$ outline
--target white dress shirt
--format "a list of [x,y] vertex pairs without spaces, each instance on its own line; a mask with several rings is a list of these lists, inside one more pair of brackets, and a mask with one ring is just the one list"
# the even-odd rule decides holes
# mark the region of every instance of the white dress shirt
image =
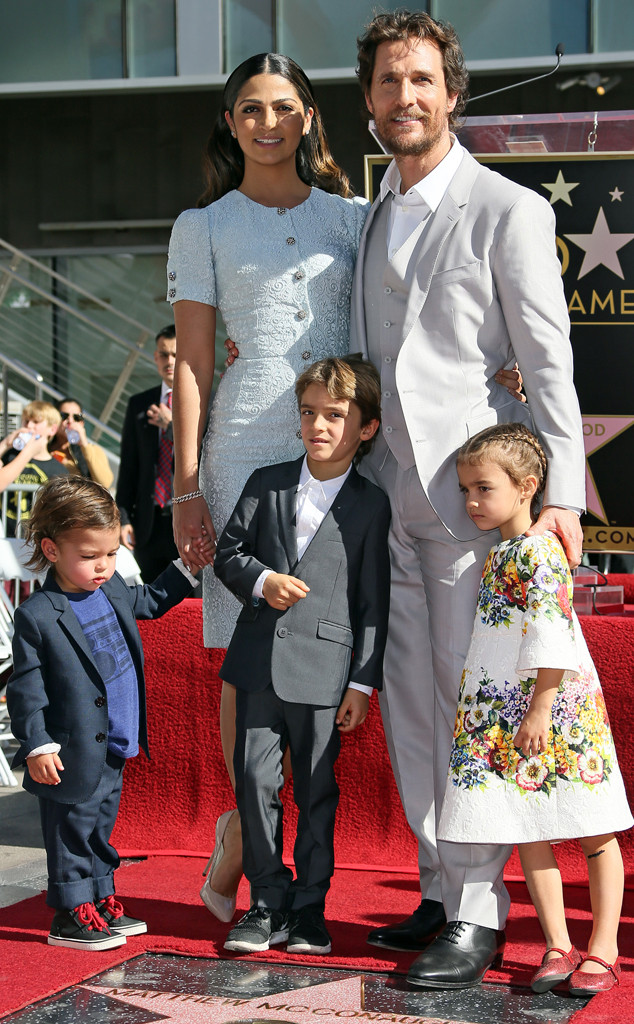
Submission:
[[[465,151],[456,138],[451,134],[452,146],[448,153],[433,170],[403,194],[401,192],[401,176],[395,161],[390,164],[382,180],[380,188],[380,198],[382,202],[391,195],[388,226],[388,257],[390,261],[414,231],[422,224],[422,231],[426,231],[427,223],[440,204],[462,160]],[[577,507],[562,504],[555,507],[571,510],[580,516],[583,510]]]
[[[298,560],[302,557],[351,471],[351,466],[344,474],[332,479],[320,481],[313,477],[307,465],[307,457],[303,458],[296,498],[296,533]],[[266,569],[260,574],[253,588],[253,600],[263,599],[262,588],[265,580],[274,570]],[[371,696],[373,688],[350,681],[349,686]]]
[[401,176],[395,161],[390,164],[382,180],[380,188],[380,197],[382,202],[392,193],[388,226],[388,256],[390,260],[418,226],[429,219],[439,206],[463,158],[464,149],[453,135],[452,144],[449,152],[432,171],[403,194],[401,192]]

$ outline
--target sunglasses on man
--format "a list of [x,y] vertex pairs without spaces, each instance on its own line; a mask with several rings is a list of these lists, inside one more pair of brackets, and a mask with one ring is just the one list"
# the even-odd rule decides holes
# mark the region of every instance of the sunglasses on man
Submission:
[[75,422],[84,422],[84,415],[80,413],[79,414],[75,413],[66,413],[62,411],[61,414],[64,421],[68,420],[72,420]]

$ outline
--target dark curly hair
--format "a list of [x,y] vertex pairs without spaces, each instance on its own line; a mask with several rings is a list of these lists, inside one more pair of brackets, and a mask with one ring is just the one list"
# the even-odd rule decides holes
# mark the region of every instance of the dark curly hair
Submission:
[[384,42],[407,42],[411,39],[428,40],[437,46],[441,54],[446,87],[450,95],[458,94],[454,110],[449,113],[449,128],[455,131],[460,127],[469,94],[469,75],[465,65],[464,55],[457,34],[450,24],[435,20],[425,12],[401,9],[396,11],[378,14],[367,27],[364,34],[357,39],[358,53],[358,65],[356,71],[364,95],[369,93],[378,45]]

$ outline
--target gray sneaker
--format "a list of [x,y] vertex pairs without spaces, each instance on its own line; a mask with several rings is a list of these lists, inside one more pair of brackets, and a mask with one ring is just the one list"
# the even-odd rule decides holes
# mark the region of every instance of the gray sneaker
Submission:
[[73,909],[60,909],[55,913],[47,941],[50,945],[82,949],[92,951],[115,948],[126,943],[126,938],[123,934],[111,932],[107,924],[96,910],[94,904],[85,903]]
[[264,951],[273,945],[285,942],[289,933],[286,915],[281,912],[262,907],[253,906],[247,912],[230,931],[224,945],[224,949],[240,952],[247,952]]

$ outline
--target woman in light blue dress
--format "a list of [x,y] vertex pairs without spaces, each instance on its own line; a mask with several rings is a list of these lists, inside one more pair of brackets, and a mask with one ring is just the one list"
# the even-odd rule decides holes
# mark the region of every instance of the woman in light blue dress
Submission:
[[[240,65],[227,80],[221,111],[208,145],[209,186],[200,209],[186,210],[174,224],[168,260],[168,297],[174,307],[177,341],[173,411],[175,455],[174,493],[177,499],[173,510],[175,541],[186,564],[204,567],[203,610],[206,646],[227,647],[240,606],[216,578],[211,567],[215,537],[221,532],[251,472],[259,466],[296,458],[304,451],[297,434],[299,421],[293,388],[298,375],[314,360],[348,352],[350,293],[359,240],[369,205],[366,200],[352,197],[347,178],[331,157],[320,116],[308,78],[291,59],[275,54],[259,54]],[[201,894],[210,911],[228,922],[233,915],[241,870],[238,812],[228,812],[219,819],[209,873]],[[213,376],[217,308],[241,356],[221,380],[206,427],[207,411]],[[235,733],[235,689],[224,683],[221,701],[221,730],[225,759],[232,782]]]

